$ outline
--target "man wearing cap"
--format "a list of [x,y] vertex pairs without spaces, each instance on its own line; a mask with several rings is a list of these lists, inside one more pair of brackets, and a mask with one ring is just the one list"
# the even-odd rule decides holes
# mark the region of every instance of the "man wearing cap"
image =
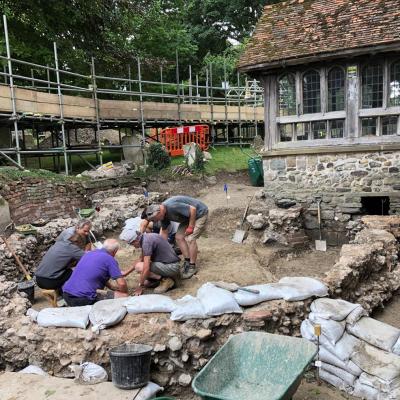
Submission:
[[208,208],[205,204],[198,200],[188,196],[173,196],[159,205],[150,205],[144,211],[146,218],[151,221],[161,221],[161,235],[166,239],[168,226],[172,221],[180,223],[175,238],[178,245],[185,259],[183,267],[182,278],[187,279],[197,273],[196,263],[198,251],[197,239],[205,229],[208,216]]
[[164,293],[170,289],[177,285],[180,275],[179,259],[172,247],[161,235],[154,233],[148,233],[132,232],[130,238],[125,237],[125,240],[136,248],[141,248],[142,252],[141,257],[134,262],[135,270],[140,274],[139,285],[134,294],[140,296],[143,292],[143,287],[152,287],[152,284],[160,282],[153,293]]

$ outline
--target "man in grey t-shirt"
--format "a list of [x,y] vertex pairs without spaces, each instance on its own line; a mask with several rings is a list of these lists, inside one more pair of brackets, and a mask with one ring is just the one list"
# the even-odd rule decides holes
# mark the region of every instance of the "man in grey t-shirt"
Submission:
[[71,267],[85,254],[83,249],[85,245],[83,238],[77,234],[73,234],[69,239],[56,241],[48,250],[41,261],[35,273],[36,281],[39,287],[43,289],[60,289],[63,285],[70,277],[72,273]]
[[187,279],[197,273],[196,263],[198,251],[196,239],[200,236],[205,229],[208,216],[208,208],[205,204],[198,200],[188,196],[175,196],[168,199],[159,205],[151,205],[146,208],[143,213],[146,218],[150,221],[161,221],[161,230],[160,234],[166,237],[166,231],[169,225],[172,221],[180,223],[175,237],[185,259],[183,269],[182,278]]
[[180,276],[179,259],[172,247],[161,235],[154,233],[147,233],[143,234],[139,232],[133,232],[130,238],[126,237],[125,240],[136,248],[141,248],[142,252],[141,257],[134,262],[136,271],[140,273],[139,286],[135,291],[135,295],[141,295],[143,292],[143,287],[150,287],[155,283],[160,282],[159,286],[153,291],[156,293],[163,293],[177,285]]

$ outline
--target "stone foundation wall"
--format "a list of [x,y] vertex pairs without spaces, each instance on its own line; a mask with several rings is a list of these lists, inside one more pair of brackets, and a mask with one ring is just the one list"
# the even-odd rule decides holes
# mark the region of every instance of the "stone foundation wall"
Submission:
[[265,194],[271,197],[279,204],[294,201],[304,206],[304,225],[308,234],[315,240],[318,236],[317,207],[315,199],[316,194],[322,196],[322,205],[323,235],[327,240],[329,244],[338,245],[348,242],[346,225],[349,220],[358,218],[363,212],[361,201],[361,197],[380,196],[388,196],[390,201],[390,214],[400,214],[400,152],[391,151],[369,152],[271,157],[264,158],[264,168]]
[[[57,376],[71,376],[69,365],[86,361],[91,361],[110,369],[108,349],[126,341],[131,342],[148,343],[154,347],[151,372],[151,379],[167,388],[167,393],[181,395],[194,376],[226,341],[231,334],[252,330],[298,336],[301,322],[308,316],[312,299],[294,302],[287,302],[283,300],[268,301],[246,309],[242,315],[227,315],[201,320],[190,320],[183,323],[170,321],[168,314],[150,314],[128,315],[119,325],[103,331],[98,336],[90,330],[67,328],[41,328],[23,315],[30,303],[17,293],[15,283],[7,281],[0,276],[0,368],[19,370],[30,363],[41,366],[47,371]],[[397,257],[399,246],[393,233],[383,230],[365,228],[357,234],[354,243],[344,246],[339,260],[323,280],[329,287],[330,296],[340,298],[361,304],[368,312],[380,306],[392,296],[400,287],[400,270]]]

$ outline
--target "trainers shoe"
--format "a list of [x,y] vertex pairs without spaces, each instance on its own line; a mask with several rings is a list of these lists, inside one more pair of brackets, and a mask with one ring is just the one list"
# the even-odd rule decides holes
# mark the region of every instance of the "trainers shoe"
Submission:
[[175,286],[175,283],[173,279],[168,277],[169,278],[162,278],[162,279],[158,287],[154,289],[154,293],[159,294],[164,293],[171,289]]
[[182,275],[182,279],[188,279],[190,278],[198,272],[196,266],[189,264],[184,264],[183,269]]

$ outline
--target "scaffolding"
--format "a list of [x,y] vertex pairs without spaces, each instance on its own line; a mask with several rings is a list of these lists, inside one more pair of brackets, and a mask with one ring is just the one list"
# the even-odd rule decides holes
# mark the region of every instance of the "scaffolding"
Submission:
[[[96,75],[95,60],[91,59],[90,71],[87,75],[60,68],[56,43],[53,43],[54,66],[38,64],[12,57],[8,34],[7,19],[3,16],[6,56],[0,55],[4,68],[0,75],[4,81],[0,86],[0,129],[5,128],[9,130],[9,145],[0,142],[0,156],[22,169],[28,157],[37,157],[41,168],[41,157],[52,157],[54,169],[60,170],[62,160],[66,176],[72,172],[72,155],[82,158],[90,167],[94,166],[82,157],[94,153],[97,163],[101,164],[104,150],[119,150],[131,147],[144,148],[149,129],[161,129],[166,127],[196,124],[209,124],[213,142],[221,144],[244,143],[260,133],[259,126],[264,123],[263,102],[263,90],[258,81],[243,78],[237,73],[237,84],[231,87],[227,81],[226,68],[224,64],[224,81],[217,85],[213,82],[213,64],[208,65],[204,84],[200,83],[199,75],[192,76],[192,66],[188,66],[188,80],[182,80],[180,76],[179,55],[176,51],[176,82],[164,82],[164,67],[160,66],[160,81],[143,80],[141,59],[137,58],[137,77],[133,79],[131,65],[127,67],[127,78]],[[79,128],[93,128],[95,139],[93,144],[71,145],[71,134],[75,133],[76,142]],[[120,143],[107,145],[102,143],[101,134],[102,129],[118,129]],[[136,132],[141,136],[140,144],[122,144],[121,130]],[[39,132],[51,132],[51,147],[40,148]],[[26,147],[25,129],[36,133],[36,149]],[[31,73],[20,72],[22,66]],[[239,85],[241,81],[245,82],[244,86]]]

